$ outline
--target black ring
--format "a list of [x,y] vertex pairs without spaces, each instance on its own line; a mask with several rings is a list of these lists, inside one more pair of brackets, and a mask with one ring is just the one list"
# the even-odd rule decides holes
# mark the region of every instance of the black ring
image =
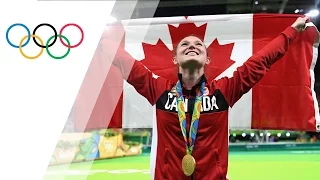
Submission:
[[[37,26],[36,27],[33,31],[33,35],[35,35],[36,30],[42,26],[49,26],[52,30],[53,28],[54,34],[54,39],[52,43],[47,46],[50,47],[55,44],[55,43],[57,39],[57,32],[55,28],[50,24],[46,23],[41,23],[43,24],[40,24]],[[33,37],[33,41],[34,41],[36,45],[42,48],[46,48],[46,46],[41,45],[37,42],[35,37]]]

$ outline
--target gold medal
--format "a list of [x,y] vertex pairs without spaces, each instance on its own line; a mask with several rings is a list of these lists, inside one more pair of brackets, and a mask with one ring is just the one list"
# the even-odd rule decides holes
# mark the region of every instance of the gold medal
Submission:
[[192,175],[194,171],[196,166],[196,162],[194,158],[192,157],[194,156],[189,155],[185,155],[182,160],[182,169],[184,173],[186,176],[190,176]]

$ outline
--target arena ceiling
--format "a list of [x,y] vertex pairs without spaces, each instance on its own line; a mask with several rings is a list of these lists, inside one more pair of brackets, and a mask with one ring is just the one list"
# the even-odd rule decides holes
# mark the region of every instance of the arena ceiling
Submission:
[[[301,9],[305,11],[315,7],[317,0],[259,0],[174,0],[176,1],[170,0],[160,0],[158,8],[173,7],[202,7],[206,6],[213,7],[211,6],[220,7],[221,11],[224,11],[224,14],[232,14],[247,13],[257,12],[280,13],[294,13],[296,9]],[[210,13],[215,13],[214,11]],[[209,12],[204,12],[207,13]]]
[[[135,10],[131,18],[139,18],[150,17],[149,14],[150,10],[154,11],[155,4],[157,7],[156,11],[154,14],[155,17],[166,17],[170,16],[193,15],[202,15],[225,14],[231,14],[254,13],[284,13],[288,14],[295,13],[305,13],[314,8],[318,6],[320,0],[162,0],[158,1],[154,0],[138,0]],[[129,5],[130,6],[130,2],[137,2],[133,0],[129,1],[117,0],[117,6],[121,7],[123,13]],[[121,14],[118,13],[119,18],[121,19]]]

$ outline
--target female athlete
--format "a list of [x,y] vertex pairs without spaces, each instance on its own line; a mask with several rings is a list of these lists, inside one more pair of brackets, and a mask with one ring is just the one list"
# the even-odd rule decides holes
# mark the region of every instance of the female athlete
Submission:
[[137,92],[146,98],[151,104],[156,106],[156,122],[154,126],[156,129],[157,141],[153,143],[153,151],[151,159],[152,178],[158,180],[185,180],[189,179],[202,180],[222,180],[227,179],[228,159],[228,108],[231,107],[246,93],[267,73],[271,66],[287,53],[290,43],[294,40],[298,33],[305,29],[308,17],[300,17],[290,26],[283,31],[280,35],[259,51],[253,55],[241,66],[235,71],[232,78],[225,77],[218,80],[207,81],[204,71],[204,67],[210,63],[204,43],[198,38],[194,36],[190,36],[183,38],[177,46],[173,61],[179,68],[178,76],[179,78],[178,82],[172,82],[154,74],[143,66],[139,61],[135,61],[129,54],[122,49],[118,50],[113,62],[119,69],[122,73],[124,79],[135,88]]

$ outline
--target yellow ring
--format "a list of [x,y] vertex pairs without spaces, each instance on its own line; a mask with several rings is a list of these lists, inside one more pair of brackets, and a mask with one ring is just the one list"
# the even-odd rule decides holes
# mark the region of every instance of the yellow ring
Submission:
[[[27,56],[22,50],[22,45],[24,40],[28,38],[28,35],[27,35],[25,36],[21,39],[21,40],[19,44],[19,49],[22,56],[28,59],[35,59],[42,55],[42,54],[44,50],[42,47],[40,53],[35,56]],[[44,45],[44,44],[41,38],[36,35],[31,35],[31,37],[33,37],[40,41],[40,43],[43,47]]]

